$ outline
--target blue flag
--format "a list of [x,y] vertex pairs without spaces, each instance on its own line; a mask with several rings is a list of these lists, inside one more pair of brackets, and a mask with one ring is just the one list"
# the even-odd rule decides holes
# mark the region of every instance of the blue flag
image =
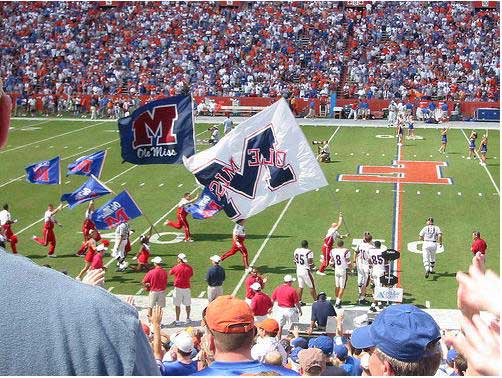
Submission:
[[112,191],[102,183],[94,176],[91,176],[83,185],[71,193],[66,193],[61,196],[61,201],[64,201],[68,202],[69,207],[72,208],[82,203],[87,202],[105,195],[111,193]]
[[192,105],[190,96],[176,96],[153,101],[135,110],[132,115],[118,120],[121,143],[121,154],[123,160],[134,164],[182,164],[183,156],[190,157],[195,153],[194,140],[194,128],[192,116]]
[[106,155],[106,150],[102,150],[97,152],[90,155],[84,156],[77,159],[73,162],[68,165],[68,171],[66,175],[76,174],[77,175],[90,176],[92,175],[98,178],[100,177],[103,168]]
[[212,194],[208,188],[204,188],[204,189],[199,198],[195,202],[191,204],[186,207],[186,211],[191,214],[194,219],[206,219],[211,217],[215,215],[222,209],[222,205],[217,201],[216,196]]
[[122,222],[126,222],[143,214],[133,199],[127,191],[123,191],[114,198],[106,203],[94,212],[92,216],[92,220],[95,224],[98,230],[105,230],[113,228]]
[[25,169],[27,174],[26,179],[29,182],[35,184],[60,184],[61,182],[60,161],[60,157],[58,156],[50,160],[41,161],[26,167]]

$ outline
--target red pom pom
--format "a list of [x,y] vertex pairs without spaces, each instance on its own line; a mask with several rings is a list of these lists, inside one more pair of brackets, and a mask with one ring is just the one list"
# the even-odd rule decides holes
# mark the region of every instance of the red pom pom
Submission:
[[106,239],[105,238],[102,242],[102,244],[106,247],[108,247],[110,245],[110,241]]

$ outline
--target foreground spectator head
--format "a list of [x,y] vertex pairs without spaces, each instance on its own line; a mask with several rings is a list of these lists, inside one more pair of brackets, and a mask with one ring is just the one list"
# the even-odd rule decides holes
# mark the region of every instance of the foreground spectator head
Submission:
[[282,361],[283,363],[282,356],[279,351],[275,350],[274,350],[267,353],[264,359],[264,363],[269,365],[282,366]]
[[291,339],[291,344],[293,348],[299,347],[303,349],[307,349],[308,347],[308,342],[305,338],[301,337],[299,337],[292,340]]
[[412,375],[431,376],[435,374],[441,362],[441,352],[439,342],[441,337],[438,325],[430,315],[412,305],[392,305],[380,313],[371,325],[359,328],[353,331],[351,342],[354,347],[363,349],[370,348],[375,348],[369,360],[369,368],[371,375]]
[[298,358],[300,366],[300,374],[308,376],[320,376],[326,369],[326,364],[325,357],[323,353],[320,349],[314,348],[308,348],[310,349],[301,350],[298,354]]
[[332,355],[333,351],[333,341],[330,337],[322,335],[312,340],[312,342],[309,342],[309,348],[318,348],[328,357]]
[[180,333],[173,336],[171,340],[173,344],[173,345],[176,349],[176,352],[184,356],[191,356],[194,345],[192,336],[186,332],[180,332]]

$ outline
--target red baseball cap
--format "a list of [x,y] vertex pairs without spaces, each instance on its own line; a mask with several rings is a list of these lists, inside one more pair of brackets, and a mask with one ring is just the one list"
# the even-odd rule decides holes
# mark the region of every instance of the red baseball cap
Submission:
[[244,333],[249,331],[254,328],[254,319],[253,312],[245,301],[230,295],[224,295],[217,298],[209,304],[206,311],[205,320],[206,324],[211,330],[223,333]]

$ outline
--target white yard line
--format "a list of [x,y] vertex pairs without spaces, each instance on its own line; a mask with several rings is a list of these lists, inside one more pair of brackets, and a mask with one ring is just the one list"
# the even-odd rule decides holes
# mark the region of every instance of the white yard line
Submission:
[[[135,166],[130,167],[124,171],[115,176],[108,180],[104,182],[105,184],[110,182],[116,178],[117,178],[135,168],[138,165],[133,165]],[[29,229],[38,223],[44,220],[44,218],[40,218],[40,219],[27,226],[16,233],[18,235]],[[62,207],[65,208],[69,205],[67,204]]]
[[[485,164],[483,167],[488,175],[490,180],[492,183],[498,194],[500,197],[500,191],[492,175],[486,166]],[[462,128],[461,131],[463,134],[468,143],[469,143],[469,139],[464,130]],[[479,160],[480,162],[481,160],[481,158],[477,151],[475,149],[475,153]]]
[[198,296],[198,298],[203,298],[205,295],[206,291],[202,291]]
[[[117,141],[120,139],[118,138],[112,140],[96,146],[94,146],[74,154],[68,156],[61,159],[61,161],[64,161],[76,156],[80,155],[85,152],[95,149]],[[12,179],[4,183],[0,184],[0,188],[1,188],[10,184],[11,183],[21,179],[25,177],[25,174],[20,176]]]
[[75,130],[52,136],[51,137],[40,140],[23,145],[19,146],[9,149],[1,151],[0,150],[0,154],[2,154],[13,151],[17,150],[36,144],[50,140],[61,137],[67,135],[85,130],[89,128],[94,127],[103,123],[105,122],[100,122],[95,124],[84,127],[81,127]]
[[[32,127],[40,125],[46,123],[53,121],[51,120],[46,120],[32,124],[24,126],[22,127],[25,128]],[[13,130],[23,130],[21,129],[17,129],[17,125],[16,128]],[[19,121],[17,120],[12,120],[15,121]]]

